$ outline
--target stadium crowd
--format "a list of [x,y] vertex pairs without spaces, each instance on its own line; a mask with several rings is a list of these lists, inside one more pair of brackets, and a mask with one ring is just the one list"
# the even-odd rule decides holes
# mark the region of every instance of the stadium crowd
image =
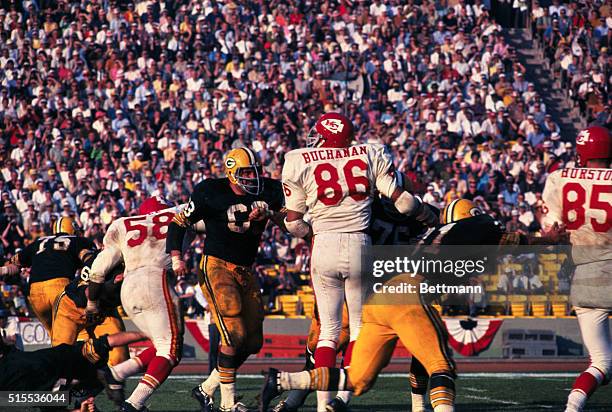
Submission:
[[610,57],[609,49],[612,36],[612,10],[609,2],[598,0],[589,2],[571,2],[564,4],[555,1],[547,7],[536,3],[532,16],[532,30],[552,69],[552,74],[559,79],[562,89],[567,91],[568,95],[579,107],[581,115],[590,123],[594,122],[603,125],[610,125],[612,119],[610,109],[610,98],[608,94],[612,79],[609,67]]
[[[452,2],[447,8],[434,1],[342,0],[329,2],[164,1],[134,1],[2,0],[0,10],[0,235],[2,256],[6,259],[33,239],[50,233],[52,222],[60,215],[75,216],[88,236],[100,246],[106,228],[115,217],[136,214],[138,204],[151,195],[162,195],[176,203],[186,202],[193,186],[203,179],[219,177],[223,172],[222,157],[225,150],[248,144],[260,154],[265,174],[279,179],[285,152],[303,145],[305,135],[322,111],[342,110],[353,120],[358,142],[381,142],[391,149],[398,169],[406,173],[425,201],[440,207],[458,197],[470,198],[518,232],[536,231],[541,195],[547,173],[563,165],[573,165],[575,157],[570,137],[564,134],[525,75],[525,70],[481,0]],[[587,28],[599,19],[590,18],[580,23],[564,25],[571,38],[585,39],[589,47],[567,79],[579,89],[584,71],[593,89],[607,91],[608,76],[599,69],[607,62],[607,30]],[[270,231],[262,240],[260,266],[281,261],[308,270],[308,249],[277,231]],[[28,274],[23,272],[21,280],[5,279],[2,284],[2,303],[13,313],[28,314],[23,287]],[[186,253],[193,269],[201,253],[203,238],[198,236]],[[609,19],[609,7],[592,2],[591,12]],[[552,50],[565,53],[553,40]],[[602,121],[599,110],[589,114]]]

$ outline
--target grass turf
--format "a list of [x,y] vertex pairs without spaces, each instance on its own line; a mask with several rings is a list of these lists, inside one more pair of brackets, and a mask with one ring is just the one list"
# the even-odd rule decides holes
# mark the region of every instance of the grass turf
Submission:
[[[535,377],[522,374],[463,375],[457,381],[457,411],[461,412],[552,411],[563,411],[565,400],[574,379],[570,374],[552,375],[539,374]],[[351,403],[351,410],[367,412],[388,411],[410,411],[410,395],[407,377],[391,377],[381,376],[370,391],[358,398],[354,398]],[[190,395],[190,390],[202,380],[196,377],[181,377],[166,381],[151,398],[149,405],[151,411],[199,411],[199,405]],[[256,398],[264,378],[242,378],[238,377],[237,387],[239,394],[243,395],[242,402],[256,409]],[[601,387],[587,403],[586,412],[612,412],[612,387]],[[102,411],[112,411],[113,407],[102,392],[98,397],[96,403]],[[310,394],[303,411],[315,411],[316,395]],[[136,384],[137,380],[129,380],[128,385],[128,395]]]

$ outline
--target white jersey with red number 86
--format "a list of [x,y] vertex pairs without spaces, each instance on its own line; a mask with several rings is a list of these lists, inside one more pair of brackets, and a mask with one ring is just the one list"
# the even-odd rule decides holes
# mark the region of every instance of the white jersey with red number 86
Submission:
[[575,264],[581,264],[612,259],[612,248],[590,248],[581,246],[603,246],[612,244],[612,169],[580,168],[569,168],[555,171],[548,176],[543,194],[543,213],[542,224],[546,230],[556,222],[565,224],[570,234],[570,240],[573,246],[572,254]]
[[294,150],[286,154],[282,175],[286,209],[302,213],[308,212],[312,220],[313,231],[315,234],[323,232],[337,232],[348,233],[366,230],[370,224],[372,196],[376,188],[383,196],[390,197],[397,186],[391,157],[381,144],[363,144],[344,148],[310,148]]

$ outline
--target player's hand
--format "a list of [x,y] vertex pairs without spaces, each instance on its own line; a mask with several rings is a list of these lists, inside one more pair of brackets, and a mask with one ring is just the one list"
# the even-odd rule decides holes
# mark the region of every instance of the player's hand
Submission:
[[429,227],[433,227],[437,224],[439,220],[435,213],[427,206],[423,202],[421,205],[421,210],[416,214],[415,218]]
[[104,315],[101,313],[97,302],[88,300],[86,309],[85,313],[86,325],[89,327],[98,325],[102,323],[104,319]]
[[570,234],[568,233],[564,224],[559,225],[556,221],[551,228],[547,231],[542,230],[542,237],[547,239],[550,243],[555,244],[569,244],[569,238]]
[[104,321],[105,317],[101,312],[97,311],[86,311],[85,315],[86,321],[86,326],[88,327],[100,325]]
[[81,403],[80,408],[78,411],[83,412],[95,412],[95,406],[94,399],[95,398],[91,397],[85,400]]
[[171,257],[172,261],[172,269],[175,274],[176,277],[180,277],[188,275],[187,274],[187,268],[185,263],[182,259],[180,255],[174,255]]
[[261,221],[269,217],[271,212],[267,209],[258,207],[255,207],[250,213],[248,219],[250,221]]

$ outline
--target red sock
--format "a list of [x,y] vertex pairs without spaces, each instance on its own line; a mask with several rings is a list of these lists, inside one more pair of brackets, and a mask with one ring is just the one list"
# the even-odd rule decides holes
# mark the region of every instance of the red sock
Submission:
[[151,361],[147,369],[144,379],[148,377],[153,378],[152,380],[155,385],[155,388],[162,384],[170,374],[172,370],[172,366],[169,360],[165,357],[155,356]]
[[343,359],[344,366],[345,368],[350,366],[352,355],[353,350],[355,342],[356,341],[350,341],[347,346]]
[[144,369],[146,369],[149,365],[152,360],[156,355],[156,351],[155,347],[150,347],[138,354],[136,357]]
[[316,348],[314,356],[315,360],[315,368],[323,367],[327,367],[331,368],[335,367],[336,361],[336,350],[337,349],[325,346]]
[[592,366],[587,369],[587,370],[580,374],[574,383],[572,390],[579,390],[586,394],[589,398],[601,383],[603,381],[604,375],[600,370]]

